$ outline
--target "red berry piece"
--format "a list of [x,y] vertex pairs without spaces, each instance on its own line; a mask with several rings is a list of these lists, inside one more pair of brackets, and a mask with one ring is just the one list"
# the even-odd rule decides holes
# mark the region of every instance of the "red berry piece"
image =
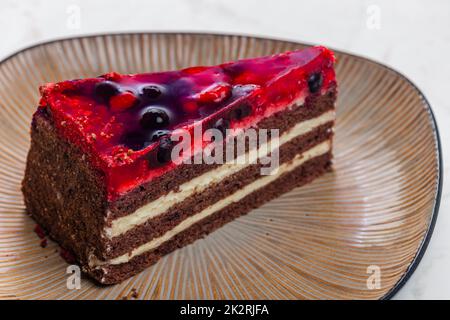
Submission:
[[185,101],[187,102],[183,103],[183,108],[186,112],[191,113],[193,113],[197,111],[198,110],[198,106],[196,102],[194,101]]
[[110,98],[109,102],[111,109],[112,110],[116,112],[120,112],[130,108],[137,102],[137,99],[135,95],[131,92],[126,91],[126,92],[121,93]]
[[122,75],[116,72],[112,72],[99,76],[107,80],[113,81],[117,81],[121,79],[122,77]]
[[40,225],[36,225],[34,229],[34,231],[38,236],[38,237],[42,239],[45,238],[46,234],[46,233],[43,228]]
[[199,93],[197,100],[202,103],[218,103],[224,100],[230,96],[231,94],[231,89],[230,85],[226,84],[215,84],[205,89],[205,90]]

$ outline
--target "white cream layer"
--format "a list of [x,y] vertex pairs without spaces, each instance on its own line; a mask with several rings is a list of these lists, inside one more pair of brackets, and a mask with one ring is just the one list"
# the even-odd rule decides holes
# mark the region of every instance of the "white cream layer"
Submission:
[[279,145],[271,144],[269,141],[267,146],[260,146],[260,150],[254,149],[247,153],[239,157],[246,157],[247,161],[236,161],[237,164],[224,164],[219,167],[189,181],[181,185],[177,191],[171,191],[167,194],[145,205],[138,209],[133,213],[113,220],[111,227],[105,229],[105,234],[109,239],[120,235],[135,227],[144,223],[148,220],[164,213],[175,204],[181,202],[196,193],[200,193],[212,185],[220,182],[255,162],[256,158],[261,158],[269,154],[277,147],[282,145],[299,136],[307,133],[322,125],[335,119],[335,111],[329,111],[315,118],[301,122],[279,137]]
[[233,203],[239,201],[248,195],[276,180],[281,175],[289,172],[300,166],[307,161],[324,154],[330,151],[331,147],[331,141],[327,140],[300,154],[295,157],[289,162],[281,164],[276,174],[263,176],[236,192],[210,206],[198,213],[186,219],[160,237],[154,239],[134,249],[129,253],[120,256],[106,261],[102,261],[92,256],[88,264],[92,267],[99,267],[106,264],[118,264],[125,263],[137,256],[156,248],[173,237],[205,218]]

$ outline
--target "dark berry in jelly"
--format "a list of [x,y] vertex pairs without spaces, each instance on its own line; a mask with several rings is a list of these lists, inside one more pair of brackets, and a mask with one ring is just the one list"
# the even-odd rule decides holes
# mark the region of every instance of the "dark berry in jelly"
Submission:
[[214,128],[218,130],[222,133],[222,134],[224,138],[226,134],[226,130],[229,129],[230,125],[230,123],[227,119],[221,118],[214,124]]
[[155,99],[162,95],[163,90],[161,86],[157,85],[147,85],[141,89],[141,92],[143,96],[150,99]]
[[155,107],[151,107],[146,109],[145,109],[142,114],[140,121],[141,126],[148,129],[161,128],[168,125],[170,120],[168,115],[166,111],[160,108]]
[[315,73],[311,75],[310,75],[308,79],[308,86],[311,93],[315,93],[319,91],[322,85],[323,79],[323,78],[321,73]]
[[233,115],[235,119],[240,120],[250,115],[251,113],[251,106],[246,103],[244,103],[240,105],[233,110]]
[[157,153],[157,159],[159,163],[166,163],[170,161],[171,159],[171,154],[173,147],[173,143],[169,136],[165,136],[161,138],[159,146]]
[[146,147],[150,142],[145,141],[147,140],[145,136],[142,132],[136,131],[134,132],[130,132],[126,134],[122,137],[122,143],[129,148],[135,151],[141,150],[142,149]]
[[95,85],[95,94],[99,97],[107,100],[111,97],[119,93],[120,91],[118,85],[113,82],[109,81],[102,81],[104,82],[100,82]]
[[170,134],[170,131],[168,130],[157,130],[152,134],[151,139],[152,142],[159,140],[161,137],[166,136]]

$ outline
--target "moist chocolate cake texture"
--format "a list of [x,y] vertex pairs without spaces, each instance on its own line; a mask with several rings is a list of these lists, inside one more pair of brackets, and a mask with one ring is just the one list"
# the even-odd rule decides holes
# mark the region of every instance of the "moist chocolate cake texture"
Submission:
[[[31,129],[31,144],[22,188],[27,211],[62,247],[72,252],[84,271],[99,282],[105,284],[118,283],[155,263],[164,255],[189,244],[279,195],[310,182],[331,169],[333,129],[335,117],[334,108],[337,93],[333,67],[334,57],[330,51],[322,47],[314,47],[307,50],[226,64],[214,67],[197,67],[174,73],[147,74],[141,78],[113,74],[85,81],[81,80],[52,84],[42,89],[43,98],[33,118]],[[208,122],[220,130],[229,128],[276,129],[279,135],[278,166],[272,175],[262,174],[263,162],[240,164],[175,163],[163,154],[167,137],[175,130],[171,123],[176,121],[179,128],[190,112],[197,112],[198,118],[185,124]],[[180,81],[189,81],[189,99],[177,96],[184,111],[163,108],[164,103],[173,103],[174,93],[185,90]],[[139,115],[140,132],[110,120],[122,117],[124,122],[128,114]],[[248,155],[260,150],[263,143],[252,145],[248,142],[243,151]],[[239,134],[214,143],[237,142]],[[215,110],[209,114],[198,112],[204,105]],[[271,156],[276,149],[269,149],[266,155]],[[148,141],[141,138],[139,134],[146,134]],[[122,137],[113,143],[114,135]],[[89,127],[92,116],[95,126]],[[89,98],[90,105],[82,105]],[[217,82],[217,72],[222,78]],[[198,108],[193,111],[193,101]]]

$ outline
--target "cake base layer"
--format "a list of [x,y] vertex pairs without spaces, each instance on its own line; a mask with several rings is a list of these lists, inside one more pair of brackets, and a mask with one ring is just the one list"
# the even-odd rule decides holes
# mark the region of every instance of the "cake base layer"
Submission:
[[112,284],[120,282],[141,271],[147,267],[155,263],[163,256],[177,249],[185,246],[206,235],[238,217],[243,215],[269,201],[297,187],[308,183],[331,169],[331,152],[327,152],[304,163],[291,171],[281,175],[277,179],[265,186],[256,190],[238,201],[231,204],[194,224],[187,229],[179,233],[156,248],[136,256],[126,263],[114,264],[106,264],[99,266],[91,267],[87,267],[86,271],[93,277],[100,282],[104,284]]

